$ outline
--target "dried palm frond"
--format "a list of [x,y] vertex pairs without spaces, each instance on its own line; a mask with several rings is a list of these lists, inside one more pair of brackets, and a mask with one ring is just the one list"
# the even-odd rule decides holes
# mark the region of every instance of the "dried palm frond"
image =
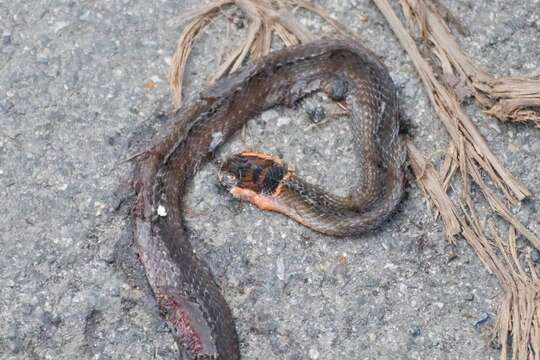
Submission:
[[[450,135],[451,141],[442,169],[438,172],[423,157],[412,143],[408,142],[408,153],[411,166],[421,189],[430,202],[434,204],[446,227],[449,241],[454,242],[458,232],[462,235],[488,270],[495,274],[504,292],[504,296],[498,310],[496,334],[501,345],[501,359],[507,360],[509,353],[509,342],[511,338],[512,360],[540,359],[540,282],[537,275],[537,266],[528,261],[526,272],[520,264],[516,247],[516,231],[528,240],[534,248],[540,249],[540,239],[516,219],[508,207],[508,203],[513,203],[530,195],[526,187],[510,174],[494,155],[470,118],[461,106],[459,90],[446,82],[442,82],[432,66],[421,54],[414,39],[411,26],[408,31],[397,16],[387,0],[374,0],[410,57],[423,81],[430,100]],[[479,219],[477,205],[470,196],[472,184],[478,187],[492,210],[508,224],[509,237],[505,242],[494,229],[489,235]],[[451,178],[458,169],[460,173],[461,190],[456,201],[452,201],[446,192]],[[421,29],[429,34],[430,28],[424,25],[430,21],[426,18],[418,18],[422,24]],[[442,68],[450,69],[450,59],[440,56]],[[483,173],[492,180],[495,189],[485,184]],[[410,20],[412,8],[403,7],[405,15]],[[415,11],[425,13],[425,6],[417,4]],[[440,44],[439,53],[449,53],[444,44]],[[424,33],[425,38],[431,35]]]
[[245,14],[249,22],[246,38],[241,45],[230,53],[218,68],[211,78],[212,83],[227,74],[238,69],[248,57],[258,58],[269,53],[271,49],[272,35],[276,34],[286,46],[308,42],[314,39],[313,35],[303,26],[291,16],[293,8],[301,8],[317,15],[334,27],[340,33],[349,36],[344,28],[327,14],[322,8],[305,0],[219,0],[200,8],[186,13],[172,20],[170,24],[180,24],[189,21],[179,38],[176,49],[170,65],[169,74],[169,82],[175,104],[178,108],[182,103],[182,87],[185,69],[194,39],[201,30],[216,17],[222,15],[225,9],[235,6]]

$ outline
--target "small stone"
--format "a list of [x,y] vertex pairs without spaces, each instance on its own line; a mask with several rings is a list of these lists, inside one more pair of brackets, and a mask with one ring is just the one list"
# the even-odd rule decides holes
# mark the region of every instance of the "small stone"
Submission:
[[242,13],[238,12],[232,15],[232,22],[235,26],[238,29],[242,29],[246,27],[246,16]]
[[474,294],[472,293],[468,293],[470,294],[466,294],[464,298],[467,301],[473,301],[474,299]]
[[490,319],[490,315],[487,313],[483,313],[481,317],[474,323],[474,327],[478,328],[484,324]]
[[414,324],[410,326],[409,330],[409,334],[413,337],[415,338],[421,335],[421,330],[419,326],[415,324]]
[[[105,204],[104,204],[100,202],[96,202],[94,205],[96,210],[95,215],[97,216],[101,216],[105,208]],[[66,187],[67,189],[67,184]]]
[[536,263],[540,263],[540,251],[538,249],[534,249],[531,253],[531,260]]
[[335,80],[331,85],[330,91],[328,95],[328,96],[335,101],[339,101],[344,100],[348,91],[349,86],[347,81],[341,80]]
[[306,112],[311,122],[316,124],[319,123],[326,118],[326,113],[324,108],[320,105],[315,105],[317,106],[310,107],[306,109]]

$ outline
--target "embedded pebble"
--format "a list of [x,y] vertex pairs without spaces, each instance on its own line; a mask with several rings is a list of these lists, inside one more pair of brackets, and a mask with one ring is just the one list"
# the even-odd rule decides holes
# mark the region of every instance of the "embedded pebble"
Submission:
[[421,329],[418,325],[414,324],[409,328],[409,332],[412,337],[417,337],[421,335]]
[[306,112],[311,122],[316,124],[321,122],[322,121],[326,118],[326,112],[323,106],[317,105],[316,106],[310,107],[306,109]]
[[533,249],[531,253],[531,260],[536,263],[540,263],[540,251],[537,249]]

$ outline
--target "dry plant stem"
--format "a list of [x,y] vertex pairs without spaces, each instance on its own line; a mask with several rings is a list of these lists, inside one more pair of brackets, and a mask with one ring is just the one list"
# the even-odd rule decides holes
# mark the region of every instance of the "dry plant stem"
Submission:
[[482,191],[491,208],[495,210],[501,217],[518,230],[518,232],[528,239],[537,249],[540,249],[540,240],[530,231],[514,217],[504,204],[495,194],[485,183],[480,174],[477,167],[472,164],[469,165],[471,175]]
[[465,189],[469,188],[466,161],[468,157],[477,157],[484,160],[478,164],[493,178],[494,183],[506,194],[509,201],[521,200],[531,195],[527,188],[508,171],[491,151],[480,133],[469,117],[462,109],[455,95],[450,92],[435,76],[432,68],[421,55],[414,41],[400,21],[389,4],[387,0],[373,0],[386,18],[399,40],[408,53],[427,89],[428,95],[440,118],[458,149],[458,159],[461,159],[460,168]]
[[177,43],[177,48],[173,56],[169,70],[169,83],[175,104],[179,107],[182,102],[182,87],[185,67],[191,50],[194,39],[201,29],[205,27],[212,18],[216,16],[223,7],[232,4],[232,0],[222,0],[210,5],[208,5],[196,11],[186,13],[184,16],[174,19],[170,22],[181,22],[188,18],[190,21],[185,27]]
[[[481,168],[510,201],[514,198],[521,199],[530,193],[516,180],[512,178],[491,152],[471,121],[461,108],[457,96],[436,78],[432,68],[420,54],[415,42],[401,23],[386,0],[374,0],[413,61],[427,89],[429,97],[451,136],[452,141],[447,151],[447,156],[440,172],[436,172],[430,163],[426,162],[412,143],[408,144],[409,158],[420,187],[428,199],[436,206],[446,226],[449,240],[454,242],[454,236],[449,235],[456,232],[456,226],[452,219],[457,218],[459,230],[486,268],[496,276],[504,292],[504,297],[499,307],[496,328],[496,334],[501,345],[501,359],[506,359],[510,356],[517,360],[540,360],[540,283],[537,276],[535,265],[528,261],[529,274],[524,271],[519,261],[516,245],[516,230],[530,241],[535,247],[540,248],[540,240],[518,221],[514,217],[494,191],[487,186],[481,174]],[[487,238],[485,229],[480,221],[470,194],[471,178],[479,187],[491,208],[510,224],[508,242],[504,243],[498,234],[493,235],[494,240]],[[462,188],[460,195],[460,209],[456,209],[446,192],[450,179],[458,167],[461,174]],[[442,68],[450,68],[450,62],[441,61]],[[447,230],[450,225],[452,231]],[[405,12],[411,9],[404,8]]]
[[287,46],[311,41],[315,38],[290,15],[292,7],[302,8],[319,16],[342,34],[347,34],[346,30],[327,14],[322,8],[305,0],[220,0],[193,11],[190,11],[172,21],[173,24],[179,24],[187,20],[191,20],[183,31],[177,43],[177,48],[171,62],[169,73],[169,82],[175,105],[180,108],[182,101],[182,86],[185,69],[194,39],[199,32],[203,28],[214,18],[222,14],[224,9],[234,5],[244,13],[248,19],[249,23],[245,41],[237,48],[230,53],[211,78],[209,82],[214,82],[225,75],[238,69],[248,57],[257,58],[269,53],[271,48],[272,34],[275,33],[283,42]]
[[422,33],[422,38],[429,44],[428,48],[439,60],[443,74],[456,82],[463,82],[486,113],[501,120],[520,121],[529,121],[540,127],[540,75],[532,76],[506,76],[496,77],[477,66],[462,50],[435,5],[428,0],[400,0],[404,13],[408,20],[419,27]]
[[[531,195],[524,185],[511,175],[509,171],[505,168],[491,151],[484,139],[468,116],[461,107],[456,97],[449,91],[444,86],[434,75],[432,68],[428,63],[421,55],[413,39],[407,32],[386,0],[373,0],[385,16],[403,46],[407,51],[424,83],[428,90],[428,95],[436,110],[447,129],[452,139],[457,144],[465,140],[466,150],[477,153],[486,160],[490,167],[496,171],[496,175],[501,179],[500,183],[508,187],[518,200],[522,200],[526,197]],[[491,169],[484,169],[487,171]]]
[[[452,223],[454,228],[461,229],[462,234],[487,269],[495,274],[505,294],[503,299],[499,306],[496,326],[497,336],[501,344],[501,359],[507,359],[509,354],[509,335],[511,335],[512,358],[518,360],[539,359],[540,352],[540,281],[537,275],[535,266],[529,261],[530,275],[523,270],[518,258],[516,246],[516,231],[511,225],[506,246],[497,231],[492,230],[494,241],[487,238],[485,229],[481,224],[475,211],[464,204],[461,206],[463,216],[458,216],[458,211],[446,193],[439,174],[435,171],[431,163],[427,162],[412,143],[408,141],[407,146],[412,169],[418,181],[419,186],[429,200],[433,202],[439,209],[448,231],[448,223]],[[470,198],[463,201],[470,204]],[[453,219],[458,221],[457,226]],[[492,224],[491,229],[496,229]]]
[[435,169],[423,159],[418,149],[409,141],[407,145],[410,163],[418,181],[425,185],[421,187],[425,197],[431,199],[435,204],[436,208],[440,210],[440,214],[444,223],[449,241],[455,243],[455,237],[460,233],[461,229],[456,211],[443,186],[439,186],[439,178]]

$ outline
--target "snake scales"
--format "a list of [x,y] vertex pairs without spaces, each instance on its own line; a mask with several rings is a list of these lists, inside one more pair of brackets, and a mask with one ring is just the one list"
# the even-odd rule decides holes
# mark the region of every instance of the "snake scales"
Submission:
[[232,314],[206,264],[195,256],[183,225],[182,202],[187,186],[197,170],[213,155],[217,147],[245,124],[252,117],[269,108],[279,105],[291,107],[305,96],[320,91],[346,105],[350,112],[351,126],[359,159],[358,180],[348,197],[337,197],[299,179],[281,160],[260,154],[246,153],[235,156],[225,162],[220,171],[220,179],[233,195],[252,202],[262,208],[281,212],[318,231],[336,236],[357,235],[375,228],[389,216],[400,200],[403,187],[404,150],[399,135],[399,109],[395,87],[385,67],[371,51],[352,40],[323,40],[275,52],[222,80],[197,98],[171,114],[167,125],[155,137],[152,144],[139,158],[135,168],[134,183],[137,199],[133,211],[137,247],[151,287],[185,359],[240,359],[240,351]]

